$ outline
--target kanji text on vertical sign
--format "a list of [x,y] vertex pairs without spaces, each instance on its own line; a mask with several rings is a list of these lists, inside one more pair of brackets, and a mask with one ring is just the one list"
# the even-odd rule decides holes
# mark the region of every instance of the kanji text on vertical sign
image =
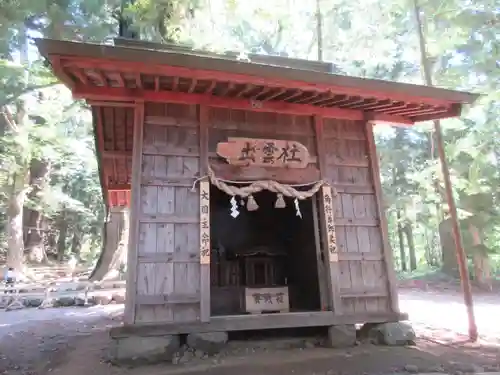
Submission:
[[329,262],[338,262],[338,255],[336,241],[335,223],[334,220],[333,196],[331,187],[327,186],[323,186],[322,189],[323,206],[326,229],[325,236],[326,234],[326,244],[329,256]]
[[309,164],[310,156],[306,147],[300,143],[295,141],[264,139],[242,138],[228,138],[228,142],[222,142],[217,145],[217,154],[226,159],[229,164],[241,166],[279,167],[298,168],[305,168]]
[[210,182],[205,180],[200,182],[200,264],[210,264],[210,255],[211,251],[210,238]]

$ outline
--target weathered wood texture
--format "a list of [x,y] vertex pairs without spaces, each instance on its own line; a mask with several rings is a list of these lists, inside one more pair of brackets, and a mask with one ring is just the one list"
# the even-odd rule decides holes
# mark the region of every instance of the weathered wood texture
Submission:
[[113,186],[128,185],[131,183],[130,179],[132,168],[132,158],[120,157],[108,157],[110,154],[117,155],[121,154],[126,155],[132,155],[134,124],[134,107],[120,108],[109,106],[99,106],[92,109],[93,113],[98,150],[100,154],[103,178],[102,182],[106,190],[109,190],[107,199],[110,206],[124,206],[128,204],[129,200],[129,192],[125,190],[114,190]]
[[390,302],[389,284],[384,262],[382,233],[375,192],[373,175],[370,168],[369,152],[365,122],[324,119],[323,134],[325,149],[326,177],[338,191],[338,195],[334,202],[337,242],[337,247],[339,254],[339,279],[342,302],[342,310],[344,314],[363,313],[382,313],[390,310]]
[[[317,167],[317,155],[312,118],[308,116],[295,116],[286,114],[257,112],[219,108],[210,108],[209,150],[210,162],[217,174],[226,178],[231,177],[242,180],[273,179],[289,183],[309,182],[319,179],[319,171]],[[218,142],[226,142],[231,137],[239,137],[286,140],[296,141],[307,147],[310,157],[309,165],[303,169],[228,166],[225,160],[215,155]]]
[[[147,103],[145,109],[144,136],[142,154],[141,183],[139,194],[140,203],[138,247],[136,323],[157,322],[186,322],[200,320],[200,277],[199,192],[197,187],[193,192],[191,186],[199,174],[199,129],[195,126],[198,121],[198,110],[196,106],[173,104],[157,104]],[[160,123],[148,120],[152,118],[175,119],[169,122]]]
[[[332,279],[340,293],[340,313],[348,315],[385,314],[391,312],[392,303],[390,289],[392,281],[388,276],[375,185],[376,181],[372,169],[365,122],[322,119],[322,145],[325,155],[318,155],[314,119],[309,116],[295,116],[214,108],[206,109],[204,121],[208,124],[208,149],[204,149],[200,137],[200,109],[192,105],[146,103],[140,186],[136,195],[140,198],[138,218],[138,249],[136,309],[135,323],[155,322],[176,323],[204,320],[200,306],[203,296],[201,281],[210,278],[208,270],[203,277],[200,264],[200,222],[199,189],[191,190],[193,182],[205,171],[199,157],[207,158],[218,176],[226,163],[216,155],[217,143],[233,137],[268,138],[299,141],[307,147],[311,157],[307,170],[315,172],[291,176],[292,170],[283,168],[281,175],[286,175],[290,182],[312,182],[321,176],[318,161],[322,162],[322,174],[339,193],[334,202],[338,257],[336,277]],[[273,172],[263,168],[253,170],[248,167],[243,179],[276,179],[276,167]],[[223,288],[239,288],[235,286],[213,286],[214,300],[224,297]],[[240,171],[232,169],[223,177],[233,179]],[[321,262],[329,263],[326,253]]]

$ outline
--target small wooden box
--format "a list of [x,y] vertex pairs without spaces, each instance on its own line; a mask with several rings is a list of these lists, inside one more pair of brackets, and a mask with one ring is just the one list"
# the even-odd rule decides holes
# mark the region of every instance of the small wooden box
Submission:
[[287,286],[283,287],[257,288],[244,288],[244,295],[242,299],[243,310],[248,313],[256,314],[268,312],[289,312],[289,291]]

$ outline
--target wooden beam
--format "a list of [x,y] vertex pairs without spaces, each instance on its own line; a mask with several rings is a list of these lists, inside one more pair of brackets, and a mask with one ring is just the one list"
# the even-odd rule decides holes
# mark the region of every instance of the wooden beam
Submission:
[[151,215],[143,214],[138,217],[139,223],[155,223],[159,224],[163,223],[168,224],[198,224],[200,221],[197,216],[180,216],[169,214],[155,215]]
[[156,305],[179,304],[196,304],[200,302],[200,293],[190,294],[177,294],[173,293],[168,295],[163,294],[153,295],[137,295],[136,300],[136,305]]
[[394,266],[394,262],[392,250],[390,246],[390,242],[388,230],[388,225],[383,200],[383,194],[380,176],[379,160],[376,148],[372,125],[368,121],[365,128],[371,168],[372,178],[374,186],[378,213],[380,222],[380,228],[382,239],[384,259],[385,268],[388,281],[387,286],[389,293],[389,297],[391,309],[394,313],[399,313],[399,305],[397,287],[397,280]]
[[[114,88],[109,87],[105,88],[79,86],[73,90],[73,97],[77,99],[100,100],[110,100],[111,98],[121,101],[127,101],[142,100],[146,102],[165,102],[189,104],[196,104],[209,106],[253,111],[264,112],[276,112],[297,115],[319,115],[325,118],[333,118],[351,120],[361,120],[365,119],[365,112],[358,110],[320,107],[304,104],[296,104],[279,101],[252,101],[247,99],[223,98],[205,94],[191,94],[179,92],[157,92],[149,90],[145,90]],[[414,125],[413,121],[402,116],[391,116],[378,113],[369,113],[370,120],[409,125]]]
[[129,184],[110,184],[106,187],[109,192],[115,191],[130,191],[131,187],[131,185]]
[[132,152],[130,151],[102,151],[101,153],[101,157],[104,159],[116,159],[131,158],[132,156]]
[[128,254],[127,256],[128,264],[126,290],[126,296],[124,316],[124,324],[135,324],[136,306],[137,272],[139,232],[139,220],[141,199],[140,201],[142,159],[142,153],[144,129],[144,102],[137,102],[134,114],[134,136],[132,168],[132,196],[129,226],[129,235]]
[[[96,116],[96,125],[95,130],[96,134],[97,152],[98,155],[102,155],[104,148],[104,133],[102,113],[102,108],[98,107],[94,109]],[[106,195],[108,190],[107,184],[108,185],[107,177],[104,172],[104,168],[102,168],[103,172],[103,177],[101,183],[103,186]],[[107,197],[104,199],[107,200]]]
[[[320,294],[322,309],[334,311],[334,304],[338,303],[338,299],[334,298],[332,291],[332,283],[331,270],[326,265],[326,258],[321,234],[324,230],[324,222],[321,217],[322,206],[321,208],[319,204],[319,195],[313,197],[313,221],[315,236],[315,242],[317,258],[318,273]],[[326,157],[323,139],[323,119],[318,116],[314,116],[313,119],[314,123],[315,139],[318,158],[318,165],[320,173],[320,178],[326,178]]]
[[140,73],[136,73],[135,75],[135,79],[137,88],[141,89],[143,88],[141,75]]
[[146,323],[129,326],[113,327],[110,331],[111,338],[123,338],[131,336],[140,336],[144,337],[161,336],[176,334],[181,334],[224,331],[238,331],[303,327],[327,326],[340,325],[345,324],[395,322],[408,319],[408,314],[382,313],[364,313],[344,315],[335,315],[330,311],[323,312],[305,312],[253,315],[213,316],[208,323],[199,322],[190,322],[184,323],[180,322],[167,324],[150,324]]
[[[323,203],[318,206],[319,214],[320,232],[323,246],[322,249],[323,259],[329,259],[328,266],[325,273],[328,277],[328,290],[330,291],[331,305],[334,314],[339,315],[343,314],[343,307],[340,295],[340,280],[339,255],[336,243],[336,229],[335,225],[340,223],[335,223],[334,216],[334,206],[337,198],[334,197],[333,190],[330,186],[323,186],[321,192],[319,201]],[[326,148],[324,142],[324,123],[323,118],[315,115],[314,120],[315,138],[318,157],[318,162],[322,179],[327,180]]]
[[[293,88],[305,91],[330,91],[351,96],[359,96],[384,99],[390,98],[394,100],[412,102],[418,101],[430,104],[447,105],[458,101],[454,98],[463,97],[468,100],[474,99],[472,94],[457,92],[441,89],[431,89],[422,86],[377,80],[370,80],[353,77],[307,71],[299,71],[295,69],[286,69],[269,66],[265,66],[197,56],[177,55],[161,53],[169,61],[162,64],[155,63],[151,60],[145,61],[144,56],[145,51],[133,51],[127,50],[129,60],[134,52],[142,54],[141,61],[127,61],[123,58],[113,59],[108,56],[103,58],[60,55],[65,65],[131,73],[140,72],[146,74],[172,76],[183,78],[209,81],[214,80],[222,82],[232,81],[237,84],[252,84],[256,86],[261,86],[279,88]],[[201,66],[209,62],[211,68],[217,65],[225,65],[223,70],[208,70]],[[245,67],[245,74],[230,71],[241,70]],[[299,75],[303,80],[296,79]],[[191,65],[187,60],[191,59]],[[295,77],[289,75],[293,73]]]
[[87,104],[91,106],[102,107],[118,107],[131,108],[135,108],[135,103],[131,102],[124,102],[110,101],[100,100],[102,101],[94,100],[86,100]]
[[116,78],[118,83],[120,87],[126,87],[125,81],[121,73],[117,73]]
[[63,66],[61,63],[61,60],[59,56],[52,56],[51,59],[52,65],[55,75],[59,77],[63,83],[71,89],[75,89],[74,88],[76,84],[74,80],[68,75]]
[[244,167],[230,165],[226,163],[214,160],[211,160],[210,166],[218,177],[228,180],[241,181],[272,180],[278,181],[281,183],[308,183],[317,181],[320,177],[319,170],[313,165],[309,164],[307,168],[301,169],[277,168],[256,167],[252,166]]
[[[207,179],[199,182],[200,215],[200,290],[201,294],[200,309],[200,318],[202,322],[209,322],[211,318],[211,300],[210,277],[211,244],[210,239],[210,183]],[[204,105],[199,105],[199,145],[200,155],[199,168],[200,176],[204,176],[208,171],[208,139],[209,117],[209,108]],[[203,253],[208,245],[208,255]]]
[[81,84],[86,85],[90,84],[89,83],[88,78],[83,71],[83,69],[76,68],[72,70],[71,69],[71,74],[78,78]]
[[438,120],[453,117],[458,117],[460,116],[462,111],[462,107],[459,105],[454,104],[450,108],[448,112],[444,112],[437,114],[428,114],[411,116],[412,120],[416,122],[426,121],[433,120]]

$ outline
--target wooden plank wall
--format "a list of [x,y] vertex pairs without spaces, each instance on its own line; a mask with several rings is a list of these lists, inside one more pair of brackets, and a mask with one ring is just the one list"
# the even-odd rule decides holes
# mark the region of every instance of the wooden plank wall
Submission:
[[[226,162],[217,162],[217,158],[215,154],[217,143],[226,141],[230,137],[266,138],[271,139],[291,140],[299,142],[307,147],[313,160],[309,165],[307,176],[319,178],[319,173],[313,173],[317,166],[317,156],[313,125],[311,116],[297,116],[275,113],[254,112],[250,111],[225,109],[226,108],[210,108],[209,149],[210,163],[222,164]],[[305,176],[304,171],[299,169],[287,172],[288,174]],[[251,175],[251,168],[247,168],[250,177],[256,177]],[[262,172],[262,167],[258,169]]]
[[390,298],[388,277],[385,264],[382,234],[371,166],[366,127],[366,122],[329,119],[323,119],[323,139],[325,151],[326,176],[339,193],[335,202],[335,218],[337,241],[339,256],[339,273],[338,277],[342,302],[342,311],[345,314],[379,312],[390,312]]
[[[206,107],[203,111],[193,105],[145,103],[144,125],[138,188],[132,192],[138,197],[136,230],[137,240],[137,267],[130,277],[137,282],[132,303],[136,305],[134,323],[159,322],[188,322],[202,319],[200,278],[208,279],[210,274],[201,275],[199,250],[200,242],[199,189],[192,190],[192,184],[203,172],[204,166],[200,164],[200,154],[208,155],[212,167],[221,167],[216,173],[230,170],[215,154],[217,143],[232,137],[268,138],[298,141],[307,147],[312,158],[309,167],[296,175],[287,170],[286,177],[298,177],[309,181],[320,176],[318,159],[322,160],[322,172],[339,194],[335,202],[335,219],[339,260],[332,282],[338,280],[341,302],[340,312],[344,314],[387,313],[396,306],[391,299],[391,279],[387,271],[375,184],[377,180],[371,171],[373,165],[368,140],[372,135],[365,122],[314,118],[310,116],[297,116]],[[200,150],[200,112],[204,123],[208,125],[208,150]],[[260,167],[257,172],[247,167],[248,177],[281,179]],[[317,121],[322,121],[322,141],[316,144]],[[317,150],[320,143],[325,151],[325,156],[319,159]],[[319,267],[326,267],[322,260]],[[135,226],[131,221],[131,232]],[[390,258],[386,263],[392,266]]]
[[140,188],[138,195],[140,199],[138,219],[138,259],[137,270],[136,323],[157,322],[186,322],[200,320],[200,300],[199,227],[199,189],[192,190],[193,183],[199,175],[200,163],[198,107],[191,105],[146,103],[143,139]]

